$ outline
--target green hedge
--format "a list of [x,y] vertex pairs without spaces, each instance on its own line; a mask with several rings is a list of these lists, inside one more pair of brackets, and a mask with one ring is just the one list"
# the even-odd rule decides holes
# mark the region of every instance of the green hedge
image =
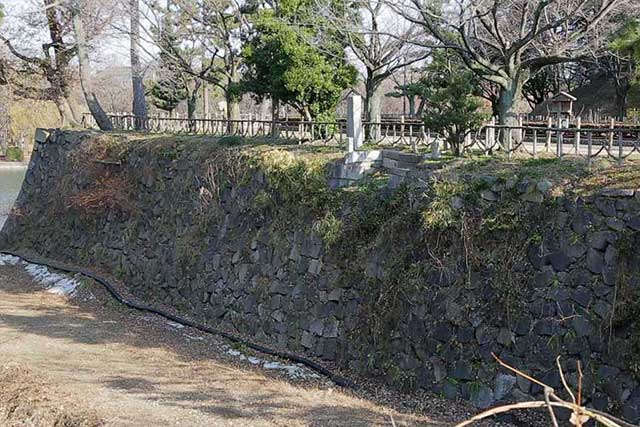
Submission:
[[24,160],[24,156],[22,150],[18,147],[8,147],[7,149],[6,156],[6,160],[9,161],[17,162],[22,161]]

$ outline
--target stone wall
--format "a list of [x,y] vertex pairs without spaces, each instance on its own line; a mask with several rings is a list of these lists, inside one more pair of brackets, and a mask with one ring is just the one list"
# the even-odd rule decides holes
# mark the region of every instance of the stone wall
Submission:
[[[491,353],[557,387],[560,381],[555,365],[556,355],[562,355],[571,385],[577,383],[575,360],[581,360],[585,373],[585,396],[595,408],[611,410],[636,423],[640,418],[640,390],[636,354],[638,349],[635,299],[640,283],[637,232],[640,228],[640,192],[616,189],[597,196],[552,198],[546,181],[497,182],[491,179],[478,202],[490,207],[514,190],[535,209],[546,199],[536,230],[521,230],[528,244],[523,259],[510,257],[511,244],[487,241],[497,255],[479,266],[469,261],[464,240],[443,243],[421,233],[419,224],[410,221],[411,191],[381,189],[376,202],[386,201],[387,215],[363,225],[347,241],[329,244],[321,237],[314,214],[282,203],[258,203],[270,189],[269,174],[255,167],[234,182],[217,183],[218,197],[214,203],[207,199],[205,162],[187,152],[155,150],[150,144],[130,150],[117,162],[103,160],[79,169],[83,151],[101,137],[97,134],[56,131],[49,137],[40,133],[17,207],[0,235],[0,247],[20,249],[106,271],[123,280],[135,295],[148,301],[169,304],[203,322],[231,327],[264,343],[329,361],[357,373],[380,378],[405,389],[423,388],[453,398],[461,397],[482,408],[503,400],[521,400],[540,393],[540,389],[498,368]],[[78,196],[102,182],[96,176],[127,184],[124,199],[114,193],[111,202],[87,212],[77,209]],[[345,219],[362,207],[356,197],[352,204],[340,207]],[[457,210],[469,201],[451,200]],[[516,260],[512,265],[500,265],[507,258]],[[533,215],[527,208],[520,215]]]

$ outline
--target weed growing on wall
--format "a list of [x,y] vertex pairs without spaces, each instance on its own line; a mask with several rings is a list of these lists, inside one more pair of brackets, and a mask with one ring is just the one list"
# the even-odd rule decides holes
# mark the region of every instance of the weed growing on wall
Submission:
[[313,230],[323,241],[326,245],[330,248],[338,242],[343,232],[343,224],[342,220],[336,217],[333,212],[330,211],[325,213],[324,217],[314,222],[313,226]]
[[[616,283],[613,306],[611,310],[608,331],[603,331],[607,336],[609,351],[624,355],[624,361],[627,367],[640,380],[640,287],[637,282],[640,278],[640,271],[636,252],[640,239],[640,232],[627,232],[616,242],[617,258]],[[627,335],[629,339],[623,340],[618,339]]]

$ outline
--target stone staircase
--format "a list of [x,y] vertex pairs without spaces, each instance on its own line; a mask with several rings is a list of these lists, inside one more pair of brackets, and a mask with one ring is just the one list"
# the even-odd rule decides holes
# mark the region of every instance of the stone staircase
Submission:
[[353,184],[376,171],[381,171],[389,174],[389,188],[396,188],[407,181],[417,186],[426,186],[430,180],[435,165],[424,164],[425,159],[429,159],[428,155],[424,155],[392,150],[373,150],[369,151],[359,151],[347,153],[342,160],[333,164],[330,173],[330,184],[332,188],[346,187]]

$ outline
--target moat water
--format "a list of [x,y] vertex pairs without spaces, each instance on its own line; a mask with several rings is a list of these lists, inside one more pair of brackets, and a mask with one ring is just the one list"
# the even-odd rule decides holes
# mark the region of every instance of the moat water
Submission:
[[0,164],[0,229],[1,229],[17,197],[23,181],[26,171],[26,167]]

